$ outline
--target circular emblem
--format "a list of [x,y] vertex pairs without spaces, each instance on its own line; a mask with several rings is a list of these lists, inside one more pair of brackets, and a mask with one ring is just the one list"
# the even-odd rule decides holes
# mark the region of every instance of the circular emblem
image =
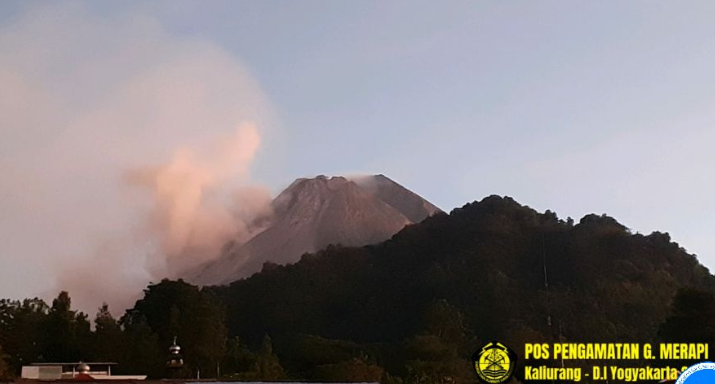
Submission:
[[711,362],[704,362],[702,363],[696,364],[690,367],[681,374],[677,379],[676,384],[690,384],[711,383],[715,382],[715,363]]
[[514,373],[517,358],[515,353],[510,349],[504,345],[498,342],[490,342],[474,354],[472,358],[475,369],[480,380],[485,383],[503,383],[508,381]]

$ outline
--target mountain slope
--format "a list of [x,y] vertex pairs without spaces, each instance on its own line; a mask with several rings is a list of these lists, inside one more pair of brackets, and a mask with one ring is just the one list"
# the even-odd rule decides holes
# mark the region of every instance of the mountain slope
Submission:
[[401,213],[413,223],[418,223],[437,212],[441,210],[418,195],[395,182],[382,174],[373,176],[359,177],[353,179],[360,187],[369,193],[374,194],[380,199]]
[[298,261],[302,254],[320,250],[331,244],[341,244],[347,246],[358,246],[376,243],[387,239],[409,224],[418,222],[440,210],[436,207],[383,175],[360,177],[360,184],[342,177],[319,176],[313,179],[298,179],[273,200],[274,217],[269,227],[244,244],[230,246],[219,259],[215,260],[186,276],[189,281],[202,285],[225,284],[260,271],[265,263],[285,264]]

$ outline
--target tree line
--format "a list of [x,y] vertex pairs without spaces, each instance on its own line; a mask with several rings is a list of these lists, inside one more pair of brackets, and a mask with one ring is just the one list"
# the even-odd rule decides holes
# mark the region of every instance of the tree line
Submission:
[[551,211],[540,213],[507,197],[492,196],[408,227],[383,244],[356,248],[333,246],[288,266],[265,265],[262,272],[228,286],[199,288],[180,280],[148,285],[142,298],[119,319],[114,319],[105,305],[97,311],[92,328],[88,315],[72,310],[69,293],[63,292],[49,305],[38,299],[0,301],[0,373],[6,377],[16,375],[23,364],[44,361],[110,360],[120,363],[116,371],[166,377],[164,363],[174,336],[178,336],[186,364],[182,376],[220,377],[226,380],[256,380],[379,381],[385,383],[473,383],[475,378],[469,357],[481,344],[496,339],[520,352],[525,342],[707,342],[715,345],[715,328],[710,320],[715,313],[715,277],[665,233],[637,234],[607,215],[587,215],[578,222],[560,219]]
[[[149,286],[145,291],[145,297],[119,319],[113,317],[105,303],[95,315],[93,330],[86,314],[71,309],[71,299],[67,292],[62,291],[50,306],[38,298],[21,300],[0,300],[0,378],[11,379],[18,375],[22,366],[40,362],[106,361],[119,363],[113,373],[146,374],[153,378],[172,377],[192,378],[199,374],[203,377],[233,377],[247,380],[270,379],[282,379],[286,377],[273,352],[270,337],[266,336],[259,348],[251,352],[236,336],[229,340],[224,323],[224,313],[220,306],[196,287],[180,281],[165,280],[158,284]],[[168,348],[173,342],[173,335],[179,336],[179,344],[185,352],[186,365],[178,374],[168,371],[165,366],[168,356]]]

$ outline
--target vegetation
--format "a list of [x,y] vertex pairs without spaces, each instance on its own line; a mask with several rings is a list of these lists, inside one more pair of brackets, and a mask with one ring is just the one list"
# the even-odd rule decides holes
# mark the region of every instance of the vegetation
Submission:
[[280,380],[381,381],[385,383],[473,383],[475,378],[469,359],[477,346],[486,341],[499,340],[520,352],[524,342],[582,341],[655,342],[662,340],[715,342],[715,329],[709,320],[715,315],[715,277],[665,233],[635,234],[609,216],[587,215],[576,224],[571,219],[561,220],[552,212],[539,213],[508,198],[493,196],[408,227],[383,244],[358,248],[331,247],[317,254],[305,255],[296,265],[271,266],[253,277],[222,287],[198,288],[182,281],[166,281],[148,286],[143,297],[117,321],[104,306],[98,311],[93,332],[85,315],[71,310],[69,296],[62,292],[50,307],[38,299],[20,301],[0,300],[0,339],[10,371],[16,373],[22,364],[38,361],[91,359],[116,360],[123,369],[163,377],[167,349],[176,334],[188,369],[182,374],[194,376],[199,368],[202,376],[239,380]]
[[[684,289],[679,291],[674,299],[671,313],[666,320],[661,326],[659,332],[660,339],[665,342],[706,343],[710,344],[710,351],[709,356],[713,356],[713,346],[715,346],[715,324],[711,319],[715,318],[715,296],[712,292],[698,290],[696,289]],[[700,361],[686,361],[685,365],[689,366]]]
[[0,379],[4,379],[8,378],[12,376],[8,365],[6,361],[7,356],[4,354],[1,344],[0,346]]

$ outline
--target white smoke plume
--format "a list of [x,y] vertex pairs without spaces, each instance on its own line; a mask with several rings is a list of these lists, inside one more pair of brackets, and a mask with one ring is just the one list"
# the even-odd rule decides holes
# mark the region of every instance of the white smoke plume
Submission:
[[199,38],[171,36],[154,18],[144,15],[101,17],[75,3],[35,3],[28,5],[0,31],[0,233],[0,297],[54,296],[61,289],[68,290],[80,308],[91,313],[105,300],[117,310],[129,305],[147,282],[171,275],[214,256],[226,240],[242,241],[251,236],[253,218],[269,214],[269,192],[252,182],[249,168],[265,144],[260,142],[272,127],[271,107],[257,83],[238,59],[220,47]]
[[267,190],[256,186],[226,187],[232,182],[245,180],[255,153],[259,147],[260,138],[255,127],[251,125],[242,125],[233,136],[220,139],[203,156],[188,148],[178,148],[171,161],[161,166],[151,166],[133,170],[127,173],[126,179],[129,184],[143,188],[151,194],[152,204],[147,227],[140,232],[149,235],[149,241],[156,239],[159,253],[164,256],[155,260],[150,271],[155,275],[175,276],[188,269],[217,256],[222,246],[228,241],[244,242],[251,237],[256,229],[254,223],[257,219],[270,215],[270,195]]

